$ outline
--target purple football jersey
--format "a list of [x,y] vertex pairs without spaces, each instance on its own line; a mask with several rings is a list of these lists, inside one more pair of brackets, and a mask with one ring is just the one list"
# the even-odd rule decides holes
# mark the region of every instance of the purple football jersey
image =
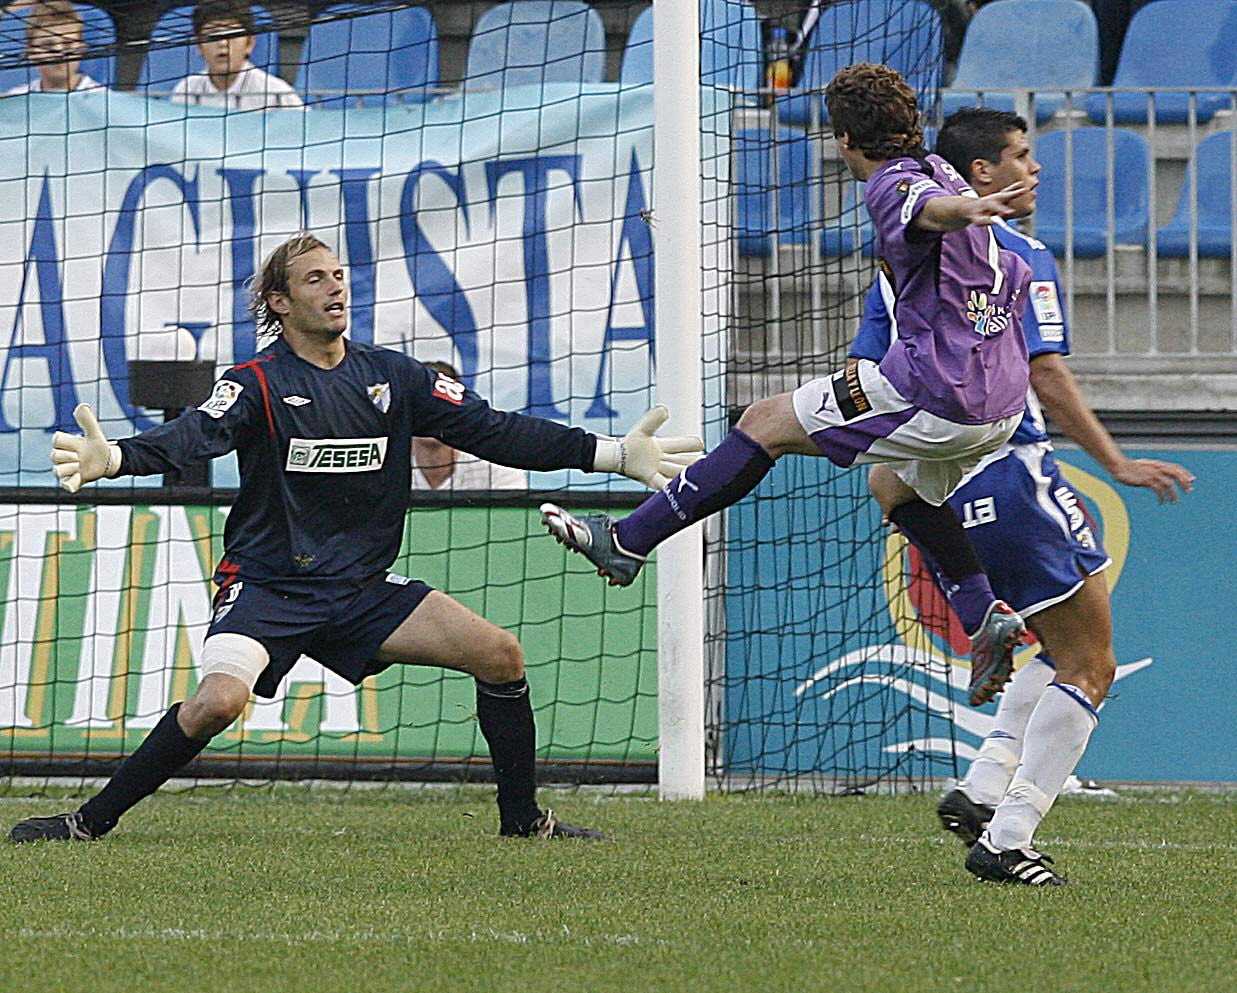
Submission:
[[1000,248],[990,227],[971,226],[947,233],[923,231],[911,225],[928,200],[938,196],[976,195],[951,165],[933,153],[922,160],[906,157],[885,162],[866,182],[865,200],[876,229],[884,272],[894,287],[898,336],[879,365],[884,375],[907,400],[923,410],[959,424],[987,424],[1023,410],[1029,379],[1027,346],[1020,326],[1031,271],[1015,253]]

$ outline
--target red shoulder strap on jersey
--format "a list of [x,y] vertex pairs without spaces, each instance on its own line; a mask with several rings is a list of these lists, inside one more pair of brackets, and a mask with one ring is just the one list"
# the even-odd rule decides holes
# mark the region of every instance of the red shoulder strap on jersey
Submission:
[[276,439],[276,434],[270,397],[269,387],[261,364],[270,361],[277,356],[269,355],[263,358],[257,359],[235,366],[236,369],[252,369],[257,379],[262,395],[270,436],[273,443]]

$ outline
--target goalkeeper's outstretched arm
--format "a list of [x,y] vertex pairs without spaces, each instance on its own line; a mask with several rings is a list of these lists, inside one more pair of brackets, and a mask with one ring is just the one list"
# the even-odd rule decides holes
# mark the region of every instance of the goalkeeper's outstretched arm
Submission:
[[132,437],[113,442],[105,436],[91,407],[83,403],[73,410],[75,419],[83,432],[82,436],[59,431],[53,435],[51,457],[53,472],[63,489],[74,494],[85,484],[123,474],[141,476],[176,471],[234,450],[237,436],[252,418],[254,409],[252,399],[243,395],[247,391],[237,390],[235,395],[229,394],[226,404],[209,400],[200,407],[162,425],[157,426]]
[[409,358],[412,367],[413,435],[436,437],[447,445],[489,462],[532,471],[575,469],[586,472],[612,472],[622,474],[657,490],[703,455],[703,441],[697,437],[658,437],[656,432],[670,417],[668,409],[660,404],[647,412],[623,438],[615,438],[593,434],[577,427],[566,426],[545,418],[494,409],[474,391],[442,373],[435,374]]

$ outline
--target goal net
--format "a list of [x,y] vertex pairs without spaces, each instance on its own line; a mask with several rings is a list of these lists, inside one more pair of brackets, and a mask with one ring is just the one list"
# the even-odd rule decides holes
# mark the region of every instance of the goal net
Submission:
[[[196,687],[224,521],[239,477],[232,457],[199,474],[106,481],[71,499],[54,489],[46,460],[50,431],[75,430],[73,406],[89,401],[110,437],[126,437],[197,405],[218,373],[260,350],[244,287],[265,254],[304,228],[333,244],[349,270],[352,338],[450,364],[492,404],[621,435],[655,399],[654,253],[666,191],[655,187],[651,8],[557,0],[423,7],[401,3],[208,5],[213,22],[192,6],[111,3],[15,3],[0,9],[0,89],[0,172],[0,589],[0,762],[6,775],[98,775],[135,747],[169,705]],[[827,789],[940,774],[952,749],[946,654],[920,642],[898,614],[910,602],[857,474],[836,474],[816,460],[787,460],[753,498],[710,526],[706,578],[709,771],[724,785],[807,783]],[[702,429],[714,444],[743,404],[834,367],[844,353],[873,264],[862,207],[829,148],[818,92],[836,65],[876,56],[905,70],[929,100],[937,83],[939,33],[930,7],[880,20],[867,3],[831,4],[804,49],[800,92],[776,95],[766,87],[766,36],[754,7],[738,0],[709,0],[701,5]],[[534,474],[512,491],[423,486],[412,493],[404,547],[392,571],[425,579],[522,639],[547,779],[649,781],[657,774],[657,571],[649,568],[632,589],[610,591],[539,532],[534,508],[548,489],[567,506],[625,511],[642,495],[621,481],[568,473]],[[190,767],[192,776],[253,779],[486,778],[489,768],[468,678],[431,668],[396,667],[355,687],[304,657],[270,701],[259,700]],[[238,73],[218,53],[241,47]]]

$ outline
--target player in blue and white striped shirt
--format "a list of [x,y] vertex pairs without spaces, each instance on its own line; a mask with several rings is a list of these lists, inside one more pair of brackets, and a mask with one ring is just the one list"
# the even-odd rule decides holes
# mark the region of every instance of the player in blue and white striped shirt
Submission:
[[[1001,699],[993,727],[961,784],[943,798],[938,810],[944,825],[971,845],[966,867],[982,879],[1029,884],[1062,883],[1032,846],[1033,834],[1083,753],[1115,671],[1108,589],[1103,573],[1110,563],[1075,493],[1056,467],[1043,412],[1122,483],[1153,489],[1163,502],[1189,490],[1194,477],[1181,466],[1160,461],[1128,459],[1092,412],[1062,358],[1069,353],[1069,333],[1055,261],[1045,245],[998,221],[993,228],[1000,247],[1016,253],[1031,267],[1032,277],[1022,327],[1030,357],[1031,381],[1025,414],[1008,443],[984,458],[948,501],[963,519],[998,596],[1005,598],[1025,619],[1045,650],[1018,672]],[[958,111],[947,120],[938,138],[937,152],[969,180],[980,196],[1040,171],[1025,137],[1026,122],[1015,114],[981,108]],[[882,274],[869,291],[851,357],[879,360],[897,333],[890,308],[891,290]]]

